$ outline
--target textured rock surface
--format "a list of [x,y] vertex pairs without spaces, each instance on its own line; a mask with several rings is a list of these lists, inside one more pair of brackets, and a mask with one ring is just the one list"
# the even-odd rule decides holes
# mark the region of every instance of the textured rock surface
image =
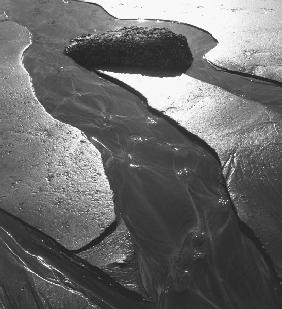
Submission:
[[149,28],[133,26],[129,27],[124,27],[120,29],[99,34],[83,35],[70,41],[70,45],[65,49],[65,53],[70,56],[81,65],[91,69],[98,68],[102,68],[124,70],[132,69],[133,70],[145,70],[163,73],[177,73],[185,72],[192,63],[192,56],[186,39],[183,35],[177,34],[165,28]]

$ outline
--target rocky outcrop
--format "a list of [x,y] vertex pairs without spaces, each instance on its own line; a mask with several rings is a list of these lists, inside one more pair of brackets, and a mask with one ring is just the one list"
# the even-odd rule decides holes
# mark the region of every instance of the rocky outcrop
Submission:
[[184,72],[188,69],[192,62],[192,55],[186,39],[183,35],[175,33],[166,28],[149,28],[133,26],[131,27],[124,27],[120,29],[98,34],[88,34],[75,38],[70,41],[70,45],[65,48],[65,53],[74,59],[79,64],[89,69],[103,69],[116,71],[139,72],[145,71],[158,74],[176,74]]

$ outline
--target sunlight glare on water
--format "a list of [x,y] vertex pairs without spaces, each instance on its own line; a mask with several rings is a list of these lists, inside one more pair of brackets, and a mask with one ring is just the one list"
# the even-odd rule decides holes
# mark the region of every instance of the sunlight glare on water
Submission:
[[185,103],[193,86],[194,79],[184,74],[180,76],[174,77],[160,77],[144,76],[140,74],[134,74],[118,73],[103,71],[104,73],[113,77],[129,85],[136,90],[143,94],[147,99],[149,103],[154,103],[155,109],[158,105],[158,110],[164,111],[170,109],[170,107],[174,105],[173,103],[176,102],[181,105]]
[[[251,0],[246,1],[230,0],[225,1],[217,0],[211,1],[207,0],[189,1],[182,0],[168,1],[155,1],[145,0],[135,1],[125,0],[121,1],[109,0],[86,1],[88,2],[97,3],[115,17],[125,19],[159,19],[172,20],[187,23],[201,28],[209,32],[221,43],[208,54],[208,59],[218,64],[252,72],[252,70],[261,75],[268,70],[264,67],[271,66],[270,71],[274,74],[278,69],[274,67],[278,62],[282,64],[278,51],[282,49],[282,21],[281,17],[282,1],[270,0],[269,1],[259,0],[255,1]],[[248,57],[248,51],[252,52],[254,61]],[[270,32],[275,35],[269,35]]]

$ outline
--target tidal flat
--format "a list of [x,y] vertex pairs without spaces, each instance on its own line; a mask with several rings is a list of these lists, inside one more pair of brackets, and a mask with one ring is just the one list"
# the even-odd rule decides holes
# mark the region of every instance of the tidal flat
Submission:
[[[4,1],[3,5],[1,31],[5,44],[0,48],[4,59],[2,79],[3,139],[1,208],[18,217],[21,221],[3,212],[2,235],[2,266],[7,265],[6,283],[2,287],[4,308],[15,299],[14,307],[24,300],[29,308],[67,307],[136,308],[141,307],[186,308],[188,302],[198,308],[279,308],[282,252],[280,211],[281,163],[280,155],[281,113],[280,103],[282,96],[279,71],[269,75],[272,64],[267,68],[267,74],[254,75],[252,71],[238,69],[234,63],[230,67],[223,61],[216,61],[209,56],[218,43],[210,29],[202,29],[186,20],[181,22],[158,19],[117,19],[104,10],[101,6],[73,1]],[[194,58],[193,66],[185,73],[177,77],[150,77],[132,74],[118,74],[106,71],[89,71],[80,67],[63,54],[64,45],[72,38],[83,33],[102,32],[131,25],[162,26],[186,36]],[[115,230],[97,245],[77,255],[70,251],[84,246],[101,233],[112,221],[117,222]],[[19,284],[17,290],[12,286],[16,279]],[[195,247],[201,237],[205,240]]]

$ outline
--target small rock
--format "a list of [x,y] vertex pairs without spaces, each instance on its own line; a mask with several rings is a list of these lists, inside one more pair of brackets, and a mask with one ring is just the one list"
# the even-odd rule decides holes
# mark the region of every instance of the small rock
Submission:
[[193,59],[185,36],[173,32],[166,28],[152,28],[132,26],[133,27],[124,27],[120,29],[98,34],[85,34],[70,41],[70,45],[65,48],[65,53],[71,57],[79,64],[91,70],[96,69],[102,69],[112,71],[141,73],[145,71],[154,75],[163,74],[176,74],[185,72],[191,65]]

